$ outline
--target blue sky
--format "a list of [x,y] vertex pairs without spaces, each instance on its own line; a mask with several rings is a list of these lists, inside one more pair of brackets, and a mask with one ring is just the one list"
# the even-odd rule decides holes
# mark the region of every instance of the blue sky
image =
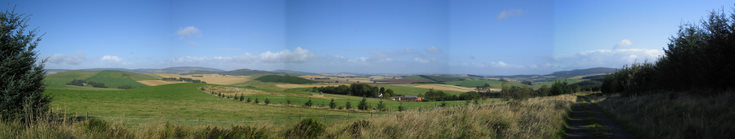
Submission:
[[560,70],[596,67],[617,67],[635,62],[653,61],[663,53],[662,49],[681,24],[697,22],[712,10],[723,9],[731,11],[733,2],[724,0],[712,1],[596,1],[582,0],[556,1],[538,0],[502,1],[468,0],[263,0],[237,1],[6,1],[2,4],[15,5],[16,11],[30,15],[30,25],[45,34],[39,48],[41,56],[49,59],[46,68],[63,69],[104,68],[162,68],[174,66],[197,66],[218,68],[228,70],[243,68],[265,70],[283,69],[314,72],[405,73],[437,73],[499,75],[520,74],[544,74]]

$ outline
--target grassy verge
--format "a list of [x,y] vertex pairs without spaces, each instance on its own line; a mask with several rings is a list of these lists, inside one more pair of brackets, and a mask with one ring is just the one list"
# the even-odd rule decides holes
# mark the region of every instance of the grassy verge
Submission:
[[735,135],[732,131],[735,131],[735,111],[732,107],[735,103],[735,95],[725,93],[709,96],[703,96],[689,95],[685,93],[660,93],[651,95],[623,97],[617,95],[609,96],[600,96],[593,99],[597,106],[603,110],[614,119],[634,135],[640,138],[727,138]]
[[[355,120],[342,121],[320,126],[303,125],[303,120],[301,123],[293,122],[279,124],[269,123],[254,123],[248,124],[232,123],[228,126],[214,126],[206,125],[192,126],[174,125],[166,123],[150,123],[130,129],[126,122],[108,122],[104,120],[93,119],[76,122],[68,120],[42,120],[52,122],[40,122],[27,125],[15,122],[0,122],[0,136],[11,138],[148,138],[251,138],[255,137],[282,138],[290,133],[303,133],[297,129],[306,129],[309,135],[313,135],[318,138],[353,138],[357,137],[366,138],[544,138],[560,136],[558,132],[563,126],[563,118],[576,97],[568,95],[534,98],[525,101],[521,101],[442,108],[422,111],[414,110]],[[311,127],[320,127],[319,132],[310,132]],[[316,119],[318,124],[324,122],[320,119]]]

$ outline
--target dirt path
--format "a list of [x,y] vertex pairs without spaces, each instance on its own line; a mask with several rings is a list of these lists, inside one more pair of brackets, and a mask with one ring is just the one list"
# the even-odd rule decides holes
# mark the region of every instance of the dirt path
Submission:
[[593,139],[602,138],[625,139],[632,138],[632,136],[615,123],[600,110],[592,104],[583,96],[578,96],[577,103],[572,106],[572,113],[571,111],[568,120],[567,118],[567,123],[569,127],[566,131],[568,139]]

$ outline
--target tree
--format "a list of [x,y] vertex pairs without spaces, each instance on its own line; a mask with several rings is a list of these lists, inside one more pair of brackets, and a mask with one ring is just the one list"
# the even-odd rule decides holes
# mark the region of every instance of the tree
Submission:
[[285,102],[290,105],[292,103],[290,102],[292,101],[288,100]]
[[386,107],[382,100],[380,100],[376,108],[377,110],[381,111],[385,111],[386,109]]
[[308,107],[312,106],[312,102],[310,98],[304,105],[304,106]]
[[398,107],[398,111],[402,111],[406,110],[406,109],[402,104],[401,102]]
[[336,108],[336,102],[335,104],[334,99],[331,99],[330,103],[329,104],[330,108],[332,109]]
[[259,99],[257,98],[256,97],[254,103],[257,104],[259,103]]
[[350,102],[348,100],[345,105],[345,109],[349,109],[347,110],[352,109],[352,106]]
[[247,98],[247,101],[245,102],[250,103],[251,102],[251,98]]
[[367,105],[370,105],[366,102],[366,98],[363,97],[363,98],[358,105],[358,109],[361,110],[368,110],[369,106]]
[[442,101],[441,105],[439,106],[442,107],[446,107],[447,105],[445,101]]
[[239,100],[239,101],[243,101],[244,99],[244,95],[240,95]]
[[41,38],[37,37],[36,30],[27,30],[28,24],[28,17],[22,14],[15,13],[14,10],[6,10],[0,13],[0,19],[2,23],[0,28],[0,116],[4,121],[13,120],[20,120],[24,122],[29,122],[33,119],[27,119],[32,115],[39,115],[48,112],[51,97],[43,94],[45,87],[42,81],[45,77],[46,72],[43,65],[47,59],[39,60],[36,50]]
[[270,102],[271,101],[267,98],[265,98],[264,102],[267,106]]

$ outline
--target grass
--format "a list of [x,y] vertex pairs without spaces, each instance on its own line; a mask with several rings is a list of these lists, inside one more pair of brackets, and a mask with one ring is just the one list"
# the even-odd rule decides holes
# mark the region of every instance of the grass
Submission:
[[[146,86],[135,81],[140,80],[154,80],[160,78],[147,74],[143,74],[120,71],[67,71],[48,75],[44,81],[48,88],[64,88],[69,89],[92,90],[108,90],[116,88],[123,85],[129,85],[135,87],[139,87]],[[69,85],[65,85],[75,79],[98,82],[103,83],[111,89],[100,88],[84,87]]]
[[196,88],[204,84],[183,83],[181,84],[173,84],[151,87],[147,87],[125,90],[114,90],[110,91],[92,90],[47,89],[46,93],[54,97],[51,107],[56,111],[69,114],[84,115],[88,112],[90,116],[112,121],[121,121],[129,125],[136,126],[146,123],[167,122],[178,125],[223,125],[240,124],[256,122],[270,122],[275,123],[292,122],[302,117],[328,117],[335,120],[366,117],[365,113],[351,113],[318,109],[307,109],[295,107],[277,107],[244,103],[243,102],[227,100],[204,93]]
[[90,82],[88,81],[91,81],[103,83],[110,88],[117,88],[120,86],[128,85],[133,87],[135,87],[133,88],[146,86],[146,85],[136,82],[138,80],[150,80],[161,79],[156,77],[145,74],[141,74],[122,71],[116,71],[104,70],[106,71],[101,71],[93,76],[90,77],[83,80]]
[[[558,138],[562,136],[557,132],[563,128],[563,118],[576,97],[569,95],[550,97],[532,98],[525,101],[505,102],[428,110],[414,110],[382,115],[371,118],[364,117],[359,120],[345,120],[328,123],[323,134],[316,134],[316,138]],[[297,122],[277,123],[244,123],[231,121],[225,126],[202,125],[198,126],[180,125],[163,122],[153,122],[133,128],[128,127],[129,121],[122,121],[118,122],[114,120],[89,120],[81,122],[58,121],[33,123],[29,126],[14,122],[0,122],[0,136],[11,138],[150,138],[238,138],[252,136],[272,138],[283,138],[287,132],[297,126]],[[174,84],[164,86],[188,88],[184,86],[196,87],[196,84]],[[322,119],[314,118],[318,123],[325,123]],[[259,109],[263,111],[270,111],[266,109]],[[140,88],[136,90],[143,90],[146,88]],[[187,116],[184,112],[181,116]],[[208,107],[215,109],[219,107]]]
[[[396,94],[404,95],[409,96],[416,96],[420,94],[422,94],[429,91],[429,89],[424,88],[420,88],[414,87],[411,85],[375,85],[379,87],[384,87],[384,88],[393,90]],[[458,95],[464,93],[464,92],[453,91],[449,91],[443,90],[443,92],[453,95]]]
[[264,82],[270,82],[285,83],[300,84],[304,84],[317,83],[317,81],[314,81],[302,78],[296,76],[282,75],[264,75],[254,79],[257,80]]
[[726,92],[722,92],[716,95],[706,96],[691,95],[684,93],[669,93],[671,92],[647,95],[626,97],[622,97],[618,95],[606,96],[600,96],[593,99],[594,103],[634,135],[638,138],[732,138],[735,134],[731,131],[735,131],[735,112],[732,107],[734,103],[735,97],[732,93]]

